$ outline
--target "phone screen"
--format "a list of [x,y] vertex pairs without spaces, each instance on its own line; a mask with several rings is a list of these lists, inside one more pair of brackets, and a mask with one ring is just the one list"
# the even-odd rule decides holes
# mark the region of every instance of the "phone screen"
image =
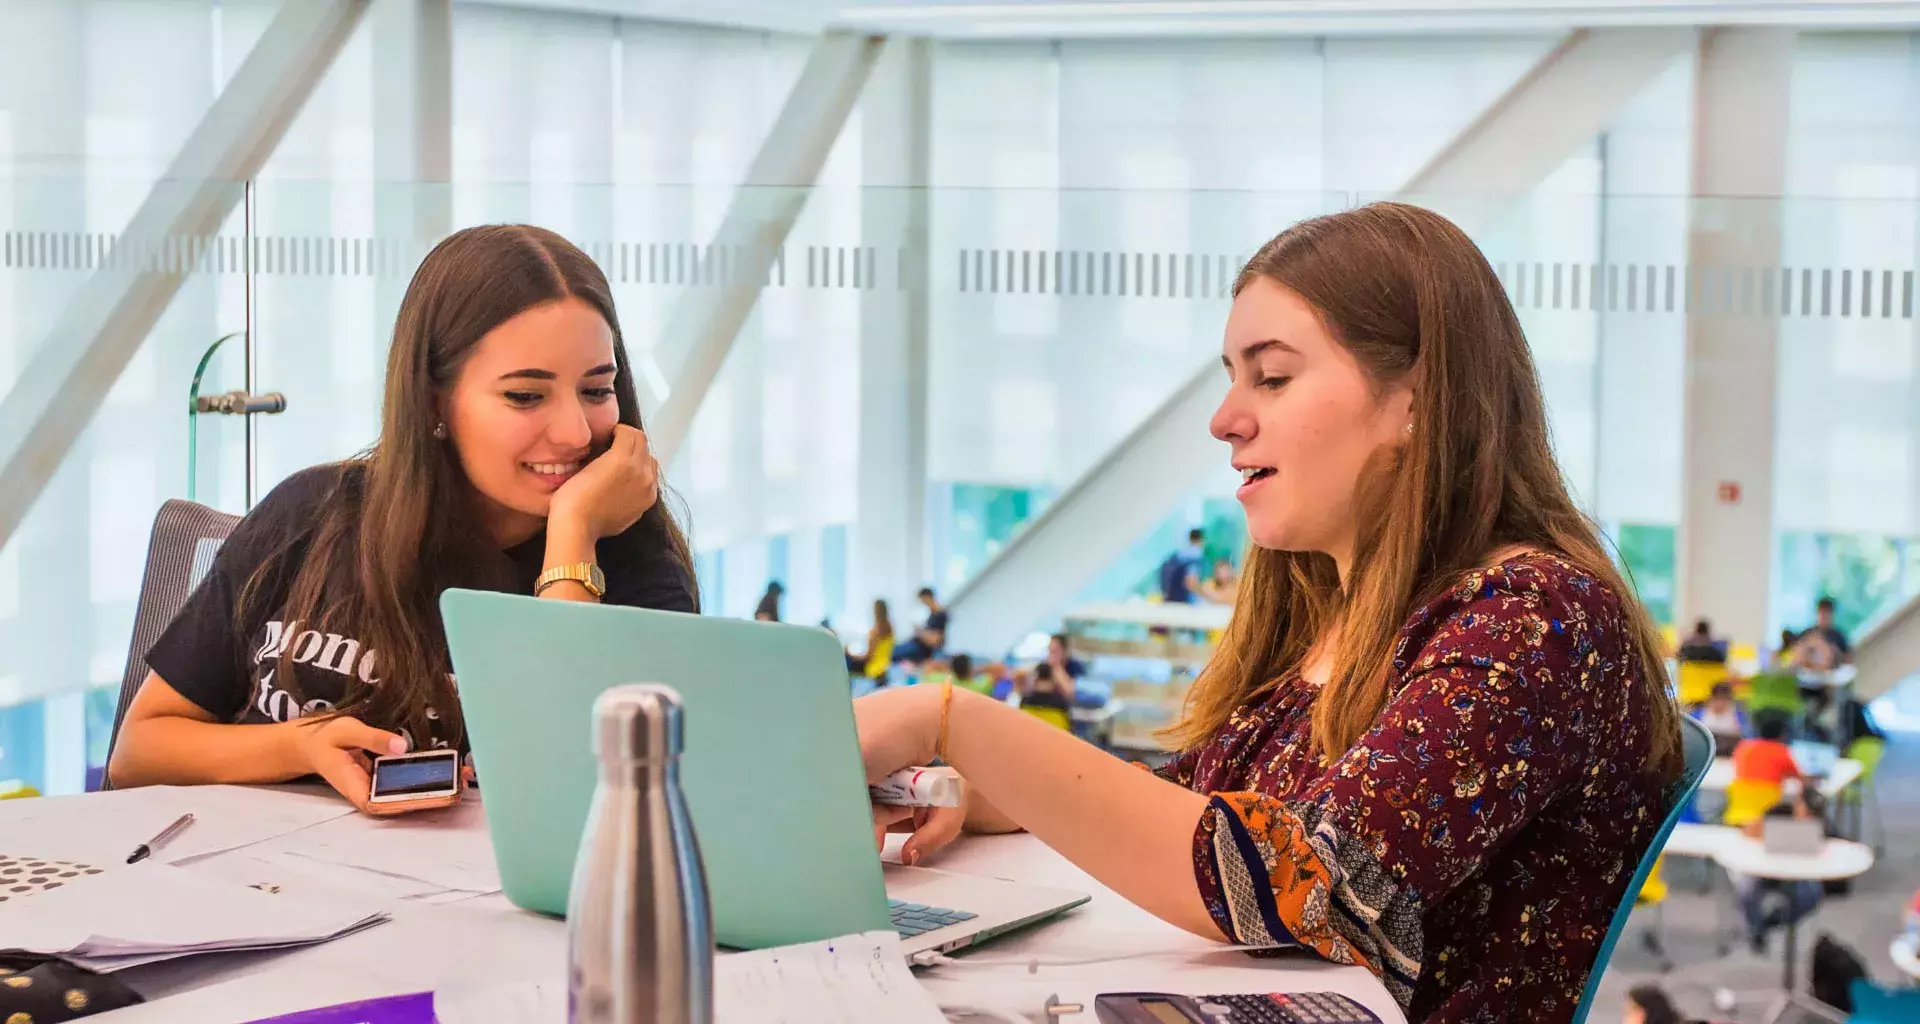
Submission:
[[450,750],[445,755],[399,760],[377,760],[374,767],[372,795],[376,797],[404,795],[441,793],[454,788],[459,768],[459,754]]

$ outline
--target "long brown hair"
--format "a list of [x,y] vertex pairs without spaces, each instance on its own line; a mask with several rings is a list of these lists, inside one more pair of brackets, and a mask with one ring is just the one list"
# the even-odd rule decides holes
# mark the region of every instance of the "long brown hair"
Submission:
[[[486,333],[530,308],[571,296],[597,310],[613,334],[616,371],[613,384],[620,422],[638,428],[641,420],[634,380],[607,279],[587,254],[554,232],[525,225],[491,225],[464,229],[439,242],[416,270],[400,306],[388,359],[381,434],[375,446],[344,464],[333,495],[317,509],[311,544],[297,567],[282,565],[286,550],[256,571],[245,594],[266,594],[268,573],[293,574],[281,612],[287,638],[310,628],[349,631],[377,655],[377,679],[351,678],[335,713],[356,715],[379,727],[407,729],[417,746],[434,734],[454,743],[464,730],[436,605],[441,591],[453,585],[507,590],[512,584],[511,564],[483,523],[480,502],[451,445],[435,437],[440,398],[452,388],[466,360]],[[692,582],[690,549],[662,488],[662,497],[621,540],[651,548],[678,563]],[[280,685],[293,689],[294,642],[280,653]],[[437,733],[428,709],[438,713]]]
[[1330,555],[1253,548],[1246,559],[1233,615],[1213,658],[1189,692],[1182,718],[1168,732],[1183,748],[1198,745],[1219,730],[1235,710],[1301,671],[1316,644],[1332,639],[1330,672],[1312,713],[1315,750],[1329,762],[1349,749],[1379,716],[1394,689],[1393,645],[1407,615],[1462,573],[1479,567],[1490,553],[1513,547],[1557,553],[1614,592],[1632,629],[1632,663],[1652,719],[1650,769],[1670,775],[1680,766],[1679,729],[1656,628],[1603,549],[1596,525],[1577,508],[1551,451],[1545,407],[1529,348],[1503,287],[1477,246],[1457,226],[1433,212],[1399,203],[1379,203],[1298,223],[1265,244],[1235,280],[1234,295],[1262,277],[1296,293],[1318,312],[1330,333],[1351,352],[1376,387],[1399,382],[1413,391],[1412,437],[1404,447],[1376,455],[1362,475],[1356,498],[1363,525],[1344,588]]

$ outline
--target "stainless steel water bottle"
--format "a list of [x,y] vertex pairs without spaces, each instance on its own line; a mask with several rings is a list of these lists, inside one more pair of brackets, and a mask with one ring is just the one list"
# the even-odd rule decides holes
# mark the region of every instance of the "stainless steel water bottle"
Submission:
[[593,745],[599,764],[599,776],[568,896],[570,1024],[711,1024],[714,949],[708,893],[698,846],[680,783],[679,762],[683,741],[683,711],[678,693],[665,685],[637,684],[605,690],[594,704]]

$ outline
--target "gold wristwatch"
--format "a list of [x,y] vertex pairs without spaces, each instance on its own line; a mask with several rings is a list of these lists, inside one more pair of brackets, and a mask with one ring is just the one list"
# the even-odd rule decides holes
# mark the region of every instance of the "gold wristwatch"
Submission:
[[542,573],[535,582],[534,595],[538,596],[548,587],[565,579],[579,582],[595,599],[601,598],[605,591],[605,577],[598,565],[589,561],[551,567]]

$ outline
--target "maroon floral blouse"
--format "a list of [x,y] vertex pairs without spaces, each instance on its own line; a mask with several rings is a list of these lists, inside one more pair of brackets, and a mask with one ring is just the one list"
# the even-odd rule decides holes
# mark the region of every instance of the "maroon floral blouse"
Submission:
[[1413,1021],[1570,1021],[1614,910],[1660,820],[1664,782],[1644,768],[1650,747],[1644,693],[1631,658],[1632,635],[1618,596],[1562,558],[1529,553],[1469,574],[1409,617],[1395,646],[1396,691],[1372,728],[1330,768],[1310,753],[1311,707],[1319,688],[1297,679],[1238,711],[1211,741],[1159,769],[1164,777],[1213,796],[1194,836],[1194,861],[1200,889],[1215,922],[1233,941],[1255,945],[1304,945],[1333,961],[1365,966],[1379,977]]

